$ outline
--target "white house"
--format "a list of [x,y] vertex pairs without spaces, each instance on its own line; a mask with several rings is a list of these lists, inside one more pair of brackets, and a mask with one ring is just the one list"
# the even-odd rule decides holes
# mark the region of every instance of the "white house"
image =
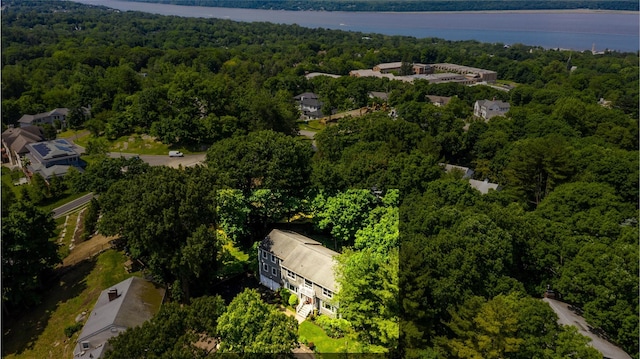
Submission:
[[475,102],[474,107],[474,116],[488,120],[496,116],[504,116],[510,109],[510,104],[500,101],[492,100],[494,101],[486,100],[480,100]]

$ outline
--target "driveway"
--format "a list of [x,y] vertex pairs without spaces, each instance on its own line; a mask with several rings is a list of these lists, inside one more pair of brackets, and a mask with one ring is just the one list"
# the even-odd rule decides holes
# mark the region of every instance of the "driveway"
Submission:
[[165,165],[170,167],[177,168],[181,165],[184,167],[189,167],[204,163],[206,155],[205,153],[184,155],[184,157],[170,157],[167,155],[140,155],[128,153],[112,152],[108,154],[112,158],[116,158],[123,157],[128,158],[138,156],[142,160],[152,166],[160,166]]

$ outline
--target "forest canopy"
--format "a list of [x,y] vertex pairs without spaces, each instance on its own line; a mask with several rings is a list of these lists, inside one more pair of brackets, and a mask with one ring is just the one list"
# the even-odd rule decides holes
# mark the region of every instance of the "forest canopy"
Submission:
[[[342,312],[359,341],[374,349],[401,350],[423,357],[447,357],[560,358],[572,353],[595,356],[575,330],[556,326],[554,313],[538,299],[549,285],[570,304],[583,308],[585,318],[637,359],[638,331],[638,54],[611,52],[599,55],[524,46],[367,34],[264,23],[240,23],[227,20],[168,17],[55,1],[6,1],[2,16],[2,124],[15,126],[20,116],[65,107],[77,115],[82,107],[92,108],[90,116],[71,116],[70,129],[87,132],[93,147],[103,147],[83,172],[71,172],[62,184],[74,192],[99,192],[100,232],[121,237],[129,256],[147,264],[148,273],[170,288],[171,301],[188,303],[215,293],[215,285],[224,277],[231,250],[257,254],[256,244],[275,226],[300,225],[326,240],[326,245],[340,252],[338,279],[347,289],[336,295],[342,302]],[[34,267],[29,280],[2,294],[13,305],[32,298],[38,273],[58,262],[46,242],[52,220],[13,196],[14,205],[3,207],[3,235],[10,236],[3,261]],[[417,79],[414,83],[348,76],[350,71],[395,61],[427,63],[449,62],[497,71],[500,81],[512,87],[510,91],[482,85],[435,84]],[[133,134],[151,136],[174,148],[206,153],[204,164],[190,168],[149,167],[140,158],[116,159],[103,155],[116,139]],[[336,112],[364,109],[361,116],[347,116],[317,131],[313,141],[297,135],[304,125],[293,96],[313,91]],[[238,303],[224,316],[213,301],[217,331],[238,337],[225,351],[241,346],[259,352],[253,345],[271,334],[260,329],[250,343],[243,342],[234,322],[251,319]],[[133,351],[138,337],[149,339],[187,309],[175,306],[119,343]],[[473,103],[489,98],[510,103],[509,113],[484,121],[473,116]],[[295,344],[295,326],[255,301],[266,319],[284,323],[288,346]],[[500,184],[485,195],[470,185],[470,180]],[[445,164],[473,168],[473,174],[445,171]],[[24,241],[32,235],[43,245],[24,251]],[[46,253],[38,266],[29,265],[29,253]],[[29,213],[42,229],[34,233],[23,213]],[[451,97],[446,105],[433,104],[428,96]],[[184,332],[166,349],[180,351]],[[371,92],[385,92],[389,100],[370,99]],[[34,191],[25,190],[21,200],[36,200]],[[306,78],[312,71],[340,75]],[[485,351],[485,342],[500,343],[493,351]],[[188,323],[178,319],[174,326],[188,331]],[[248,270],[257,271],[257,262],[246,261]],[[36,177],[41,198],[46,184]]]

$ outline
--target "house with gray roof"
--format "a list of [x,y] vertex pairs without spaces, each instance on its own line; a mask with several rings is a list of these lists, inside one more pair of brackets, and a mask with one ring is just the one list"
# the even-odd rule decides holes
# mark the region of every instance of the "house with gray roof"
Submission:
[[454,173],[456,172],[461,174],[463,179],[468,180],[469,184],[475,189],[479,191],[483,194],[487,194],[491,190],[499,191],[501,188],[499,184],[489,182],[487,178],[483,181],[472,179],[474,172],[471,168],[461,166],[448,164],[440,163],[440,166],[443,167],[446,173]]
[[138,326],[150,319],[159,311],[164,298],[165,290],[151,282],[138,277],[132,277],[102,291],[79,336],[74,351],[74,358],[86,359],[91,358],[97,359],[102,357],[109,347],[108,340],[131,328]]
[[81,154],[78,147],[64,139],[56,139],[56,140],[31,143],[26,146],[30,152],[24,156],[27,160],[28,164],[26,168],[32,174],[38,173],[48,180],[54,176],[61,177],[65,175],[70,167],[75,167],[82,171],[84,163],[80,158]]
[[66,108],[57,108],[50,111],[33,115],[26,114],[21,117],[18,121],[20,127],[31,125],[36,125],[49,124],[53,125],[56,120],[62,124],[62,128],[66,126],[66,119],[70,110]]
[[510,109],[510,104],[505,102],[494,100],[480,100],[475,102],[474,107],[474,116],[484,119],[486,121],[496,116],[504,116]]
[[325,247],[321,243],[300,234],[290,231],[274,229],[267,235],[258,248],[259,264],[259,276],[261,284],[274,290],[284,287],[298,296],[299,302],[296,313],[305,318],[314,308],[319,313],[335,317],[337,306],[333,298],[338,289],[334,273],[334,258],[338,253]]
[[294,97],[294,99],[298,104],[298,108],[301,113],[301,118],[304,120],[318,119],[324,116],[322,110],[323,103],[319,100],[319,96],[317,94],[310,92],[305,92]]
[[21,158],[30,152],[26,145],[46,140],[45,139],[43,129],[37,126],[32,126],[31,125],[18,128],[9,128],[3,132],[1,136],[2,140],[2,145],[3,155],[2,153],[3,162],[8,162],[12,165],[22,166]]
[[483,181],[476,180],[472,179],[469,179],[469,184],[474,188],[479,191],[483,194],[487,194],[491,190],[500,190],[500,188],[499,184],[489,182],[487,178]]

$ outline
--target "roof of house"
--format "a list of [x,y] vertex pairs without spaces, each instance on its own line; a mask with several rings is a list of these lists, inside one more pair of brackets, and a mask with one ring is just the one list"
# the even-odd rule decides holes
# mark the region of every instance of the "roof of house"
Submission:
[[383,100],[388,100],[389,93],[385,92],[379,92],[373,91],[368,93],[371,98],[379,98]]
[[294,99],[298,101],[302,101],[308,99],[317,99],[320,97],[316,94],[311,92],[305,92],[294,97]]
[[[104,349],[108,339],[119,334],[118,330],[113,331],[112,327],[122,330],[140,325],[151,318],[160,310],[165,290],[148,281],[138,277],[131,277],[102,291],[78,338],[74,354],[74,358],[98,358]],[[118,297],[110,301],[108,292],[113,289],[117,290]],[[90,344],[90,349],[83,351],[80,344],[87,340]]]
[[314,240],[294,232],[275,229],[262,241],[261,246],[265,249],[275,254],[278,258],[282,259],[282,267],[286,268],[307,279],[323,287],[336,292],[337,290],[333,268],[334,264],[334,258],[338,253],[325,247],[320,243]]
[[631,356],[615,345],[604,339],[596,334],[594,328],[588,324],[582,316],[576,313],[569,304],[554,299],[544,298],[543,301],[547,302],[557,315],[558,317],[558,323],[564,325],[572,325],[576,327],[581,334],[591,339],[590,345],[601,353],[604,358],[619,359],[631,359]]
[[27,144],[43,141],[45,139],[43,130],[39,127],[30,125],[18,128],[10,128],[4,131],[1,135],[2,139],[10,149],[19,154],[30,152],[28,151]]
[[67,108],[57,108],[50,111],[33,115],[24,114],[18,121],[20,123],[27,123],[31,124],[34,120],[47,117],[56,115],[67,116],[69,111]]
[[316,98],[305,98],[300,101],[300,105],[312,107],[318,107],[316,108],[322,107],[322,105],[323,103]]
[[497,100],[478,100],[477,102],[478,106],[485,107],[489,108],[490,107],[495,105],[496,106],[500,108],[510,108],[510,104],[509,103]]
[[452,97],[437,96],[431,95],[426,95],[426,99],[427,97],[429,99],[431,103],[439,103],[445,105],[450,101]]
[[444,166],[446,173],[450,173],[457,170],[457,171],[461,171],[463,173],[463,177],[461,178],[466,179],[472,177],[474,172],[473,170],[467,167],[460,166],[448,164],[441,164],[439,165]]
[[84,169],[82,167],[67,165],[56,165],[48,167],[33,160],[33,158],[29,153],[27,156],[31,162],[27,167],[33,174],[37,173],[41,175],[46,181],[53,177],[64,177],[68,173],[70,168],[74,167],[80,172],[84,172]]
[[55,140],[28,144],[27,147],[33,158],[39,162],[48,161],[59,158],[78,156],[81,154],[77,151],[77,147],[64,139],[57,139]]
[[483,181],[476,180],[472,179],[468,179],[471,186],[479,191],[483,194],[487,194],[490,190],[497,190],[499,189],[499,185],[495,183],[491,183],[486,179]]

